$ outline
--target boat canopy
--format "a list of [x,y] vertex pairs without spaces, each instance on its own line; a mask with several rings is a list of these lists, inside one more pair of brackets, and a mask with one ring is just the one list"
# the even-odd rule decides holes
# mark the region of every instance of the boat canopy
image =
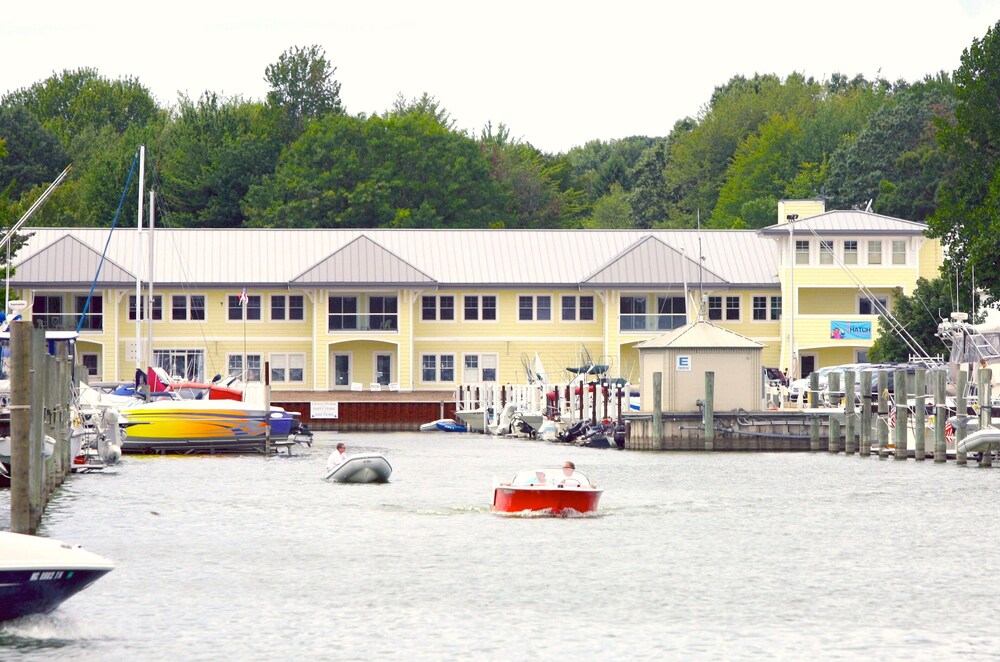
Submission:
[[587,487],[591,486],[590,480],[581,472],[576,470],[567,473],[561,468],[550,468],[546,469],[540,469],[520,470],[511,481],[511,486],[556,485],[566,485]]

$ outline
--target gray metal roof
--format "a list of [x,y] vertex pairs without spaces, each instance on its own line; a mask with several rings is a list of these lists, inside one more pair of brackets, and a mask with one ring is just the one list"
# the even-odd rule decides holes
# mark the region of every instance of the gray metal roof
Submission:
[[823,235],[923,235],[929,225],[858,210],[836,210],[790,222],[782,223],[758,230],[762,235],[788,235],[790,226],[794,233],[810,234],[814,232]]
[[638,349],[665,348],[693,349],[700,348],[763,348],[763,344],[732,331],[718,326],[707,320],[699,320],[673,330],[662,335],[636,345]]
[[[706,283],[709,272],[735,286],[777,287],[778,243],[753,231],[724,230],[469,230],[179,229],[159,228],[155,229],[153,280],[155,284],[211,287],[233,285],[286,287],[301,276],[319,284],[350,276],[340,270],[359,264],[365,249],[369,259],[386,262],[369,273],[388,283],[393,277],[412,284],[414,271],[441,287],[523,286],[528,287],[577,287],[651,236],[693,261],[703,254]],[[110,234],[107,228],[32,228],[34,235],[14,258],[15,265],[23,264],[68,234],[100,255],[108,242],[108,259],[128,273],[147,274],[148,232],[143,233],[138,257],[136,253],[137,230],[123,227]],[[68,260],[45,259],[46,282],[90,283],[89,263],[75,266]],[[656,281],[663,250],[629,256],[632,281],[676,286],[683,283]],[[19,270],[11,280],[16,286],[30,283]],[[333,257],[361,236],[368,240]],[[699,273],[686,274],[692,283],[699,281]]]
[[636,243],[584,281],[588,285],[598,285],[619,287],[648,286],[665,283],[701,282],[707,285],[717,285],[727,283],[724,279],[707,269],[699,273],[699,264],[677,249],[664,243],[659,237],[647,236],[639,239]]
[[330,256],[291,281],[299,285],[382,284],[423,284],[434,283],[433,279],[362,234]]
[[113,262],[108,260],[101,264],[101,253],[72,236],[65,233],[17,265],[15,277],[18,284],[66,285],[93,281],[99,270],[98,285],[103,287],[134,284],[136,277]]

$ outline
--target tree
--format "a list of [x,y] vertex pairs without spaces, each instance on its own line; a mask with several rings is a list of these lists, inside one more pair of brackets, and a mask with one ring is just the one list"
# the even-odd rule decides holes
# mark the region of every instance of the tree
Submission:
[[616,182],[611,186],[609,193],[594,203],[592,217],[582,223],[585,228],[596,229],[632,229],[632,211],[628,196],[620,183]]
[[954,73],[957,101],[954,124],[938,121],[940,143],[947,156],[957,164],[957,170],[949,175],[938,190],[938,208],[929,220],[932,237],[940,237],[947,248],[947,264],[968,279],[975,273],[976,282],[986,289],[993,300],[1000,298],[1000,211],[1000,115],[997,111],[997,100],[1000,96],[1000,22],[988,29],[983,39],[974,39],[970,47],[963,52],[959,69]]
[[292,47],[281,54],[277,62],[266,67],[265,79],[272,87],[267,96],[268,103],[285,111],[297,135],[301,133],[306,122],[331,113],[338,114],[343,112],[340,97],[340,83],[332,78],[336,70],[326,58],[324,49],[317,45],[305,47]]
[[40,122],[23,107],[13,106],[2,106],[0,110],[0,137],[6,145],[6,158],[0,159],[0,189],[10,188],[10,193],[16,197],[35,186],[51,182],[69,163],[69,157],[55,136],[44,128]]
[[913,349],[883,314],[878,318],[879,335],[868,352],[868,358],[873,362],[905,362],[918,350],[932,356],[943,354],[947,357],[949,349],[936,334],[938,323],[957,310],[972,311],[972,291],[956,292],[952,280],[939,277],[932,280],[919,278],[911,296],[903,295],[901,288],[896,288],[893,293],[892,316],[919,345]]

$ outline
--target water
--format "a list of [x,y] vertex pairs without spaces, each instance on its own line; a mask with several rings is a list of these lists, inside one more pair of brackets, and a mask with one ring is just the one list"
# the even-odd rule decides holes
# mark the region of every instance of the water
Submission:
[[[522,658],[733,660],[870,659],[991,659],[1000,656],[993,636],[1000,593],[992,576],[1000,540],[996,512],[999,471],[820,454],[643,453],[571,448],[550,443],[441,433],[347,434],[318,433],[315,445],[290,457],[131,457],[109,473],[72,477],[50,505],[41,534],[78,543],[115,561],[117,569],[49,615],[0,624],[0,660],[60,660],[507,659]],[[566,518],[510,517],[490,513],[492,476],[508,478],[521,468],[560,465],[567,458],[605,489],[599,515]],[[383,451],[394,466],[389,485],[330,485],[320,478],[335,440],[347,441],[349,451]],[[0,508],[8,509],[8,494],[0,491]]]

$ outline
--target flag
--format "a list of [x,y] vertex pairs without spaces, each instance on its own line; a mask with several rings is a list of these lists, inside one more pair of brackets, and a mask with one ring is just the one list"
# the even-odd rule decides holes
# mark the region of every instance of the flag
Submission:
[[242,291],[239,298],[239,302],[241,306],[246,306],[248,302],[248,299],[246,287],[243,287]]
[[894,403],[890,403],[890,408],[889,413],[888,424],[890,428],[895,428],[896,422],[896,409]]

